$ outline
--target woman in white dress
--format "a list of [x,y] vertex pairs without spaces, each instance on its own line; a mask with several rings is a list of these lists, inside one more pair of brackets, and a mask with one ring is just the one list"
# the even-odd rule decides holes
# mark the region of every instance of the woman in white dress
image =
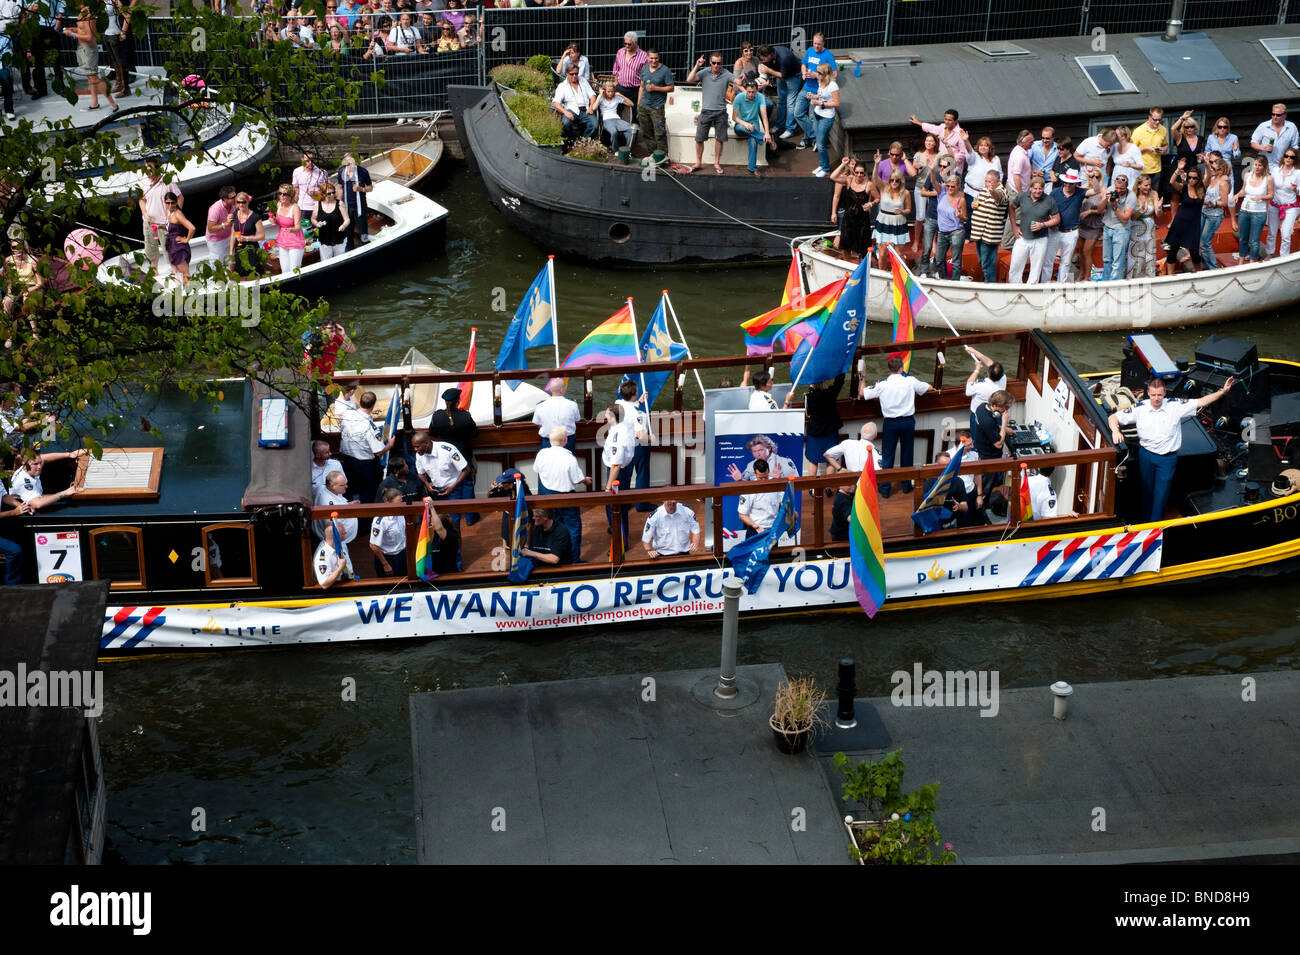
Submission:
[[1143,170],[1143,158],[1140,148],[1131,142],[1131,129],[1126,126],[1120,126],[1115,129],[1117,140],[1112,152],[1113,169],[1112,173],[1122,171],[1129,173],[1128,179],[1130,183],[1136,183]]

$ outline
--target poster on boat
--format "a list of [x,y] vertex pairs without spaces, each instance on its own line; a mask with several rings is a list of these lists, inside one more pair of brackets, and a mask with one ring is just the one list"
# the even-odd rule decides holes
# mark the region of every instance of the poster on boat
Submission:
[[[306,607],[239,605],[227,607],[109,607],[100,648],[117,651],[152,651],[284,645],[539,631],[566,627],[666,621],[723,612],[723,579],[734,574],[729,566],[523,586],[422,590],[361,596],[326,596]],[[888,610],[937,597],[957,605],[971,593],[1062,585],[1081,591],[1109,588],[1116,579],[1160,572],[1162,537],[1160,528],[1051,538],[950,549],[886,558]],[[741,612],[792,612],[814,607],[857,607],[847,558],[773,564],[755,594],[741,594]]]
[[[714,484],[721,485],[732,482],[756,480],[756,463],[762,460],[768,469],[767,479],[787,478],[800,475],[803,463],[804,415],[803,410],[747,411],[719,411],[714,417],[714,429],[710,436]],[[724,552],[745,537],[749,529],[740,518],[741,496],[724,497],[722,509]],[[769,499],[758,504],[759,509],[769,505],[773,513],[782,493],[776,490]],[[797,543],[786,536],[779,546]],[[802,498],[796,494],[796,501],[801,504]]]
[[80,533],[76,531],[62,532],[39,532],[34,535],[34,544],[37,566],[37,581],[41,583],[62,583],[83,580]]

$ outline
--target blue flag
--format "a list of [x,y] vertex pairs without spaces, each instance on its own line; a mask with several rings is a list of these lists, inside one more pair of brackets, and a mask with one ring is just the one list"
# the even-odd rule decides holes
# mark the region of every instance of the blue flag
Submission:
[[[665,296],[661,296],[660,302],[640,338],[639,349],[641,361],[648,363],[682,360],[689,355],[685,344],[672,341],[665,310]],[[672,372],[657,372],[637,375],[626,375],[623,380],[632,380],[647,393],[647,409],[653,406],[660,392],[670,376]]]
[[850,369],[866,313],[867,287],[870,275],[868,257],[864,257],[862,263],[856,268],[846,283],[828,320],[815,340],[808,337],[803,339],[791,360],[791,372],[799,382],[812,383],[832,380]]
[[[529,367],[525,349],[554,344],[552,315],[553,317],[554,298],[549,263],[540,272],[525,294],[507,330],[495,367],[500,370],[524,369]],[[516,379],[506,383],[513,390],[519,384]]]
[[[385,443],[400,429],[402,418],[402,398],[400,385],[395,385],[390,400],[381,434],[381,440]],[[390,452],[385,450],[380,462],[382,468],[387,468]]]
[[524,492],[520,481],[516,479],[515,489],[516,497],[516,505],[512,536],[513,541],[509,572],[507,578],[510,583],[523,584],[528,578],[534,565],[533,559],[520,554],[527,542],[529,524]]
[[768,530],[740,542],[731,547],[726,556],[751,595],[757,592],[769,568],[769,557],[771,549],[780,538],[786,535],[794,536],[799,532],[800,520],[792,483],[787,482],[783,499],[772,525]]
[[962,456],[960,445],[957,454],[953,455],[944,470],[931,486],[917,511],[912,514],[912,520],[923,533],[930,533],[939,529],[944,523],[952,518],[952,513],[944,504],[951,490],[960,479],[959,474]]
[[333,546],[338,559],[343,565],[343,570],[338,580],[345,581],[352,579],[347,551],[340,532],[337,520],[331,518],[330,522],[333,533]]

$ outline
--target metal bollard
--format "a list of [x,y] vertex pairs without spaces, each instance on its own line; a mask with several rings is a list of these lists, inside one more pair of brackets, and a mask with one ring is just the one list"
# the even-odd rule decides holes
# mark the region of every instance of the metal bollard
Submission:
[[1068,697],[1073,693],[1073,688],[1064,681],[1058,681],[1051,685],[1050,689],[1054,696],[1053,718],[1062,722],[1066,717]]
[[738,578],[728,577],[723,580],[724,607],[721,670],[719,680],[714,689],[714,695],[722,699],[733,699],[739,692],[736,685],[736,665],[738,634],[738,615],[739,603],[742,586]]
[[838,704],[836,719],[836,726],[841,729],[850,729],[857,725],[854,700],[856,696],[855,663],[852,658],[842,658],[838,667],[838,684],[837,688]]

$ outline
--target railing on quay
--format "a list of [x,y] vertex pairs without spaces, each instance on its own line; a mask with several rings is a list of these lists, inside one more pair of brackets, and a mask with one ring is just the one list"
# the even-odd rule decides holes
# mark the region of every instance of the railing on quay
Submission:
[[[913,44],[986,41],[1093,35],[1098,29],[1110,33],[1162,32],[1173,8],[1169,0],[1002,0],[973,4],[968,0],[930,0],[924,4],[899,0],[682,0],[675,2],[508,9],[477,6],[483,42],[465,51],[361,60],[358,56],[322,61],[322,67],[361,85],[361,99],[349,112],[353,118],[378,118],[447,109],[449,84],[484,84],[491,68],[504,63],[521,63],[540,52],[555,61],[570,41],[581,43],[595,73],[610,73],[625,32],[637,32],[642,46],[656,46],[666,64],[681,80],[700,56],[719,49],[729,64],[743,42],[790,45],[797,52],[811,46],[813,33],[821,31],[833,51]],[[1228,27],[1280,25],[1300,22],[1300,5],[1284,0],[1187,0],[1183,14],[1184,30],[1195,31]],[[167,33],[189,42],[190,34],[169,18],[151,18],[147,34],[138,42],[137,59],[142,66],[164,66],[162,39]],[[75,44],[62,40],[62,60],[72,66]],[[376,69],[385,73],[383,87],[370,76]],[[209,79],[220,83],[219,69],[212,67]]]

